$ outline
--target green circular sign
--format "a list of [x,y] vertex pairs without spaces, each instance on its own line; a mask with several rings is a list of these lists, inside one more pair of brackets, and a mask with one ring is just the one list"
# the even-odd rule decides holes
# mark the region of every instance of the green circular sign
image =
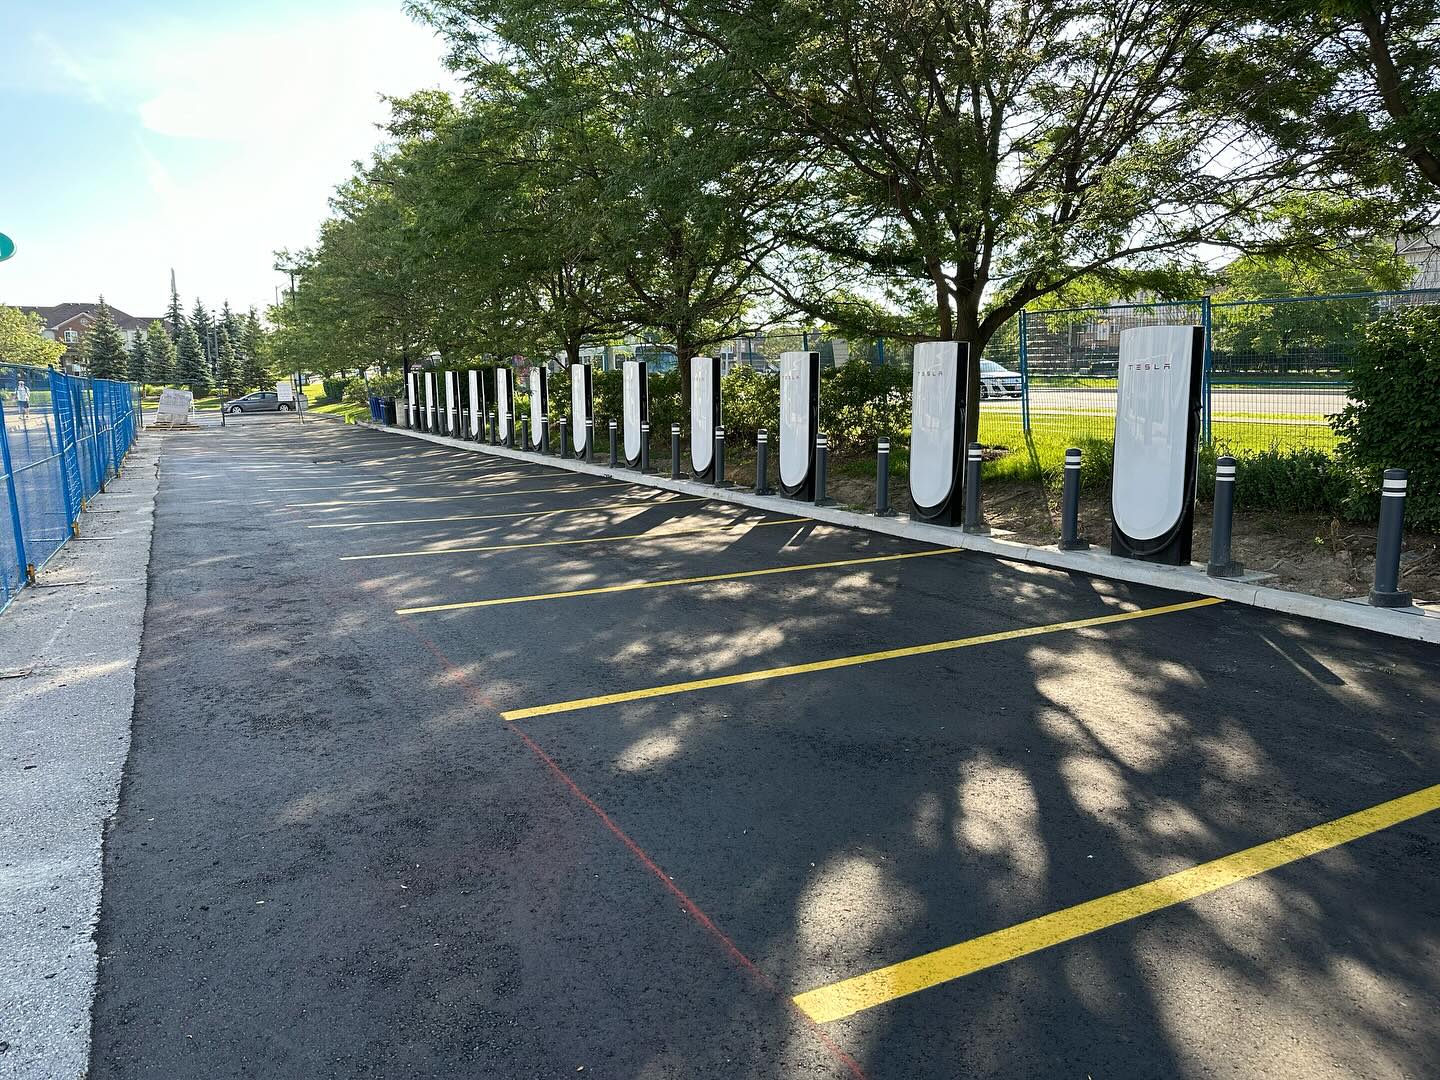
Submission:
[[0,261],[4,261],[14,255],[16,248],[14,241],[5,234],[0,233]]

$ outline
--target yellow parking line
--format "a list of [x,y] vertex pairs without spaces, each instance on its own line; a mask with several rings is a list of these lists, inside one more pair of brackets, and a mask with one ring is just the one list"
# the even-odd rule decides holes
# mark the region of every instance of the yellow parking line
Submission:
[[876,662],[954,650],[971,646],[1043,635],[1057,632],[1115,623],[1193,609],[1220,603],[1221,599],[1208,597],[1182,603],[969,637],[787,666],[763,669],[598,696],[503,712],[502,718],[509,721],[576,711],[625,702],[855,666]]
[[339,561],[359,561],[492,552],[545,547],[582,545],[630,540],[647,541],[661,541],[677,537],[733,532],[735,530],[807,522],[812,520],[801,516],[764,521],[743,522],[726,525],[711,525],[689,529],[679,529],[660,532],[554,540],[522,542],[507,544],[443,548],[347,556],[342,556]]
[[439,517],[396,519],[371,521],[312,524],[304,526],[310,529],[343,529],[373,526],[404,525],[458,521],[490,520],[523,517],[536,517],[622,509],[644,509],[705,500],[701,497],[682,497],[668,500],[640,500],[631,502],[595,505],[547,510],[518,511],[478,515],[459,515]]
[[627,481],[613,483],[572,485],[553,487],[509,489],[476,493],[467,493],[451,495],[417,496],[391,496],[381,495],[368,499],[335,499],[323,501],[284,504],[293,508],[315,508],[333,506],[389,505],[395,503],[429,503],[530,494],[595,490],[604,488],[631,487]]
[[796,1005],[818,1023],[833,1021],[899,998],[1208,894],[1266,872],[1440,809],[1440,785],[1435,785],[1388,802],[1152,881],[908,960],[794,996]]
[[748,578],[927,557],[943,554],[959,552],[961,548],[942,548],[929,550],[760,569],[683,578],[638,582],[555,592],[397,609],[396,614],[405,615],[497,606],[526,602],[578,597]]

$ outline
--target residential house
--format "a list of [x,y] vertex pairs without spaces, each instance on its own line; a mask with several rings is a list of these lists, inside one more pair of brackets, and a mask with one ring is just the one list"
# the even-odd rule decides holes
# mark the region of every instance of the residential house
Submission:
[[[21,311],[39,316],[43,324],[43,336],[51,340],[63,342],[67,348],[60,361],[64,371],[75,371],[82,362],[84,337],[96,319],[97,303],[64,303],[52,306],[18,305]],[[112,306],[110,310],[117,325],[125,337],[127,346],[131,345],[137,336],[145,333],[152,322],[159,321],[168,327],[168,321],[159,317],[134,317]]]

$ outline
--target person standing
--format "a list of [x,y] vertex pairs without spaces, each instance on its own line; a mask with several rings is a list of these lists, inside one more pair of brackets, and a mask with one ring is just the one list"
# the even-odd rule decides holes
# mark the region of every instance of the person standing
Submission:
[[16,397],[18,405],[19,413],[22,418],[28,417],[30,397],[30,391],[23,377],[17,377]]

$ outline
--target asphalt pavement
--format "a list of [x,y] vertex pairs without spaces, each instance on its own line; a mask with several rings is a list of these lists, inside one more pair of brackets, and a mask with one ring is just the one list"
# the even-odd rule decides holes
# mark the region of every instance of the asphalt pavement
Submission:
[[94,1077],[494,1077],[1423,1076],[1440,1060],[1440,904],[1436,891],[1440,658],[1434,648],[1171,593],[991,559],[345,427],[269,418],[166,437],[130,756],[106,852],[91,1070]]

